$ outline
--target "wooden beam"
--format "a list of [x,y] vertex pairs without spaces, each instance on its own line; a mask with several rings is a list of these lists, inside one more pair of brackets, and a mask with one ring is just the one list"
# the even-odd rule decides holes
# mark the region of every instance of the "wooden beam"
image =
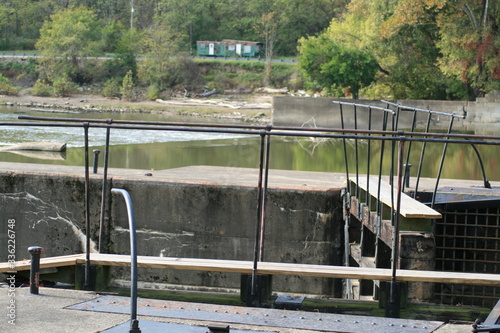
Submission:
[[[400,215],[406,218],[438,219],[442,217],[440,213],[403,193],[401,193],[401,204]],[[366,191],[368,187],[370,195],[377,199],[378,191],[378,177],[370,176],[368,182],[366,176],[359,175],[358,180],[358,186]],[[391,193],[392,189],[391,185],[382,180],[380,182],[380,201],[392,208],[392,200]],[[396,189],[394,189],[394,206],[396,203]],[[354,183],[357,183],[353,177],[349,179]]]
[[[387,281],[391,279],[391,269],[320,265],[288,263],[259,262],[257,273],[260,274],[338,278],[374,280]],[[252,273],[253,261],[251,261],[186,258],[164,257],[138,256],[138,267],[201,271],[212,271],[236,273]],[[487,274],[433,271],[410,270],[397,270],[397,281],[404,281],[444,283],[451,283],[477,285],[500,286],[500,274]],[[130,256],[126,255],[94,253],[90,255],[91,265],[120,266],[130,266]],[[85,263],[85,254],[46,258],[42,258],[40,264],[41,268],[58,267]],[[29,261],[16,262],[16,271],[29,270]],[[12,271],[6,263],[0,263],[0,274]]]
[[[70,255],[53,257],[40,258],[40,268],[49,268],[56,267],[69,266],[76,265],[77,259],[86,256],[83,254],[78,254],[74,255]],[[13,267],[7,262],[0,263],[0,273],[14,272],[21,271],[30,270],[31,260],[27,259],[26,260],[16,261]]]

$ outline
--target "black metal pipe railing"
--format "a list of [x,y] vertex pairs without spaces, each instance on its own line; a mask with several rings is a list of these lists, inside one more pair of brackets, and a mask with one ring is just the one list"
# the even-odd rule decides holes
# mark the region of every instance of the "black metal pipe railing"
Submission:
[[[103,173],[102,187],[101,196],[101,204],[99,226],[99,242],[98,249],[101,254],[103,251],[104,226],[105,214],[106,209],[107,187],[107,181],[109,162],[110,133],[111,128],[107,128],[106,130],[105,151]],[[106,121],[107,125],[112,123],[112,119],[107,119]]]
[[[367,156],[371,161],[371,141],[380,141],[379,189],[382,176],[385,142],[392,142],[391,156],[390,181],[393,185],[395,153],[398,152],[397,184],[398,188],[393,199],[393,211],[391,215],[392,222],[395,227],[395,232],[399,232],[397,219],[399,215],[400,196],[403,174],[402,167],[405,143],[410,147],[412,142],[423,142],[423,147],[428,143],[494,145],[500,145],[500,136],[481,136],[466,134],[451,133],[452,119],[450,123],[450,128],[447,133],[430,133],[429,126],[433,114],[446,115],[444,113],[421,110],[428,112],[426,132],[418,132],[416,128],[417,118],[415,111],[410,132],[398,131],[401,107],[396,111],[385,108],[349,103],[336,102],[340,105],[341,128],[310,128],[275,126],[236,125],[172,123],[166,122],[122,121],[55,118],[30,117],[22,116],[19,119],[44,121],[44,123],[29,122],[25,123],[2,122],[0,126],[28,126],[71,127],[83,127],[86,134],[85,150],[86,162],[86,187],[89,181],[88,170],[88,128],[101,128],[107,130],[106,155],[109,149],[109,132],[113,129],[191,132],[218,133],[261,136],[258,196],[254,273],[252,277],[252,291],[254,295],[255,279],[259,260],[263,260],[266,197],[271,136],[296,137],[301,138],[310,137],[330,139],[342,139],[344,146],[345,169],[347,181],[349,178],[349,169],[347,140],[355,141],[356,177],[357,183],[359,175],[358,144],[361,140],[369,141]],[[358,118],[358,108],[367,108],[369,115],[368,129],[359,129]],[[345,105],[352,105],[354,110],[354,128],[347,128],[345,121]],[[372,114],[375,110],[383,112],[382,130],[373,130]],[[87,252],[90,252],[90,223],[86,218],[87,238]],[[380,193],[378,193],[377,209],[381,215]],[[419,164],[418,178],[423,160],[424,148]],[[104,210],[105,201],[101,205],[101,214]],[[106,161],[104,172],[106,175],[108,166]],[[86,209],[88,209],[88,196],[86,195]],[[409,150],[405,161],[409,163]],[[103,192],[105,188],[106,177],[103,181]],[[359,199],[359,190],[356,186],[357,198]],[[367,177],[371,171],[367,165]],[[391,128],[387,130],[389,120]],[[101,216],[101,224],[105,217]],[[103,235],[100,230],[100,240]],[[101,242],[98,250],[102,249]],[[398,150],[394,149],[398,143]],[[447,152],[445,148],[443,155]],[[454,119],[454,115],[449,116]]]
[[89,123],[85,122],[83,125],[84,130],[85,152],[85,185],[84,183],[85,191],[85,209],[86,247],[85,275],[84,287],[87,291],[90,287],[90,237],[91,232],[90,228],[91,226],[90,219],[90,201],[89,180],[90,176],[89,175],[89,147],[88,143],[89,139],[88,133],[89,129]]

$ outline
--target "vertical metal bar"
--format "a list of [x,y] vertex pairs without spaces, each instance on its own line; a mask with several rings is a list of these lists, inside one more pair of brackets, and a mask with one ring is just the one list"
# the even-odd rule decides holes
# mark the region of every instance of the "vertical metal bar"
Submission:
[[[385,140],[382,140],[380,144],[381,145],[380,152],[379,171],[378,180],[377,201],[377,215],[381,217],[382,211],[382,204],[380,200],[380,191],[382,178],[383,168],[383,164],[385,149]],[[385,131],[387,130],[388,113],[384,113],[383,120],[382,130]],[[385,134],[381,135],[385,137]]]
[[391,269],[391,279],[389,293],[389,301],[386,307],[386,313],[388,317],[399,317],[400,305],[400,285],[396,279],[396,275],[399,259],[399,219],[401,207],[401,194],[403,187],[403,165],[404,143],[404,136],[399,139],[398,154],[397,187],[396,202],[396,209],[394,209],[393,220],[394,220],[392,237]]
[[[433,208],[434,207],[436,195],[439,184],[440,179],[443,167],[448,144],[448,142],[445,142],[441,158],[439,169],[437,174],[435,187],[432,195],[432,199],[431,208]],[[454,118],[455,117],[451,117],[450,120],[448,131],[447,133],[450,134],[452,129]]]
[[89,123],[85,122],[83,125],[84,129],[85,143],[85,151],[84,149],[85,157],[85,208],[86,242],[86,252],[85,273],[85,277],[84,286],[87,290],[90,286],[90,225],[90,209],[89,204],[90,204],[89,181],[90,181],[89,176],[89,137],[88,133],[89,127]]
[[129,333],[140,333],[141,331],[139,328],[139,322],[137,319],[137,283],[138,279],[137,264],[137,249],[136,230],[136,226],[134,210],[131,198],[128,192],[123,189],[114,188],[110,190],[113,193],[122,195],[125,201],[127,212],[129,227],[130,238],[131,258],[131,290],[130,294],[131,300],[131,311],[130,328]]
[[[349,175],[348,158],[347,153],[346,138],[343,138],[343,146],[344,154],[345,166],[346,178],[348,186],[348,192],[352,192],[350,191],[349,180]],[[343,110],[342,104],[339,104],[340,110],[341,124],[341,128],[344,129],[345,129],[345,125],[344,121]]]
[[396,194],[396,208],[394,214],[393,237],[393,246],[391,258],[392,263],[391,264],[392,273],[391,280],[394,281],[396,280],[396,272],[399,254],[399,226],[401,203],[403,167],[404,141],[404,137],[399,141],[398,158],[398,163],[397,178],[398,178]]
[[[359,166],[358,145],[358,140],[356,137],[355,142],[355,160],[356,184],[356,188],[355,195],[359,202],[360,197],[359,182]],[[354,110],[354,129],[358,129],[357,113],[357,109],[356,105],[353,106]]]
[[[380,199],[381,191],[381,187],[383,168],[383,164],[385,148],[385,140],[381,140],[380,145],[380,158],[379,163],[378,182],[376,202],[376,212],[377,218],[375,222],[376,231],[375,244],[375,264],[378,268],[378,260],[379,240],[381,233],[381,226],[383,205]],[[388,113],[384,111],[383,116],[382,130],[385,132],[387,128]],[[385,134],[381,135],[385,137]]]
[[259,261],[264,261],[264,245],[265,235],[266,213],[267,194],[268,184],[269,164],[270,144],[271,137],[267,134],[266,139],[266,155],[265,159],[264,178],[264,185],[263,190],[260,220],[261,220],[260,235],[260,244],[259,257]]
[[[104,163],[103,178],[101,196],[100,224],[99,237],[99,252],[102,253],[103,249],[104,225],[106,206],[107,184],[108,167],[109,159],[110,135],[110,130],[109,126],[106,130],[106,135],[105,152]],[[106,124],[111,124],[113,119],[108,119]]]
[[[367,183],[366,196],[365,201],[368,207],[370,208],[370,184],[369,180],[370,176],[370,171],[371,163],[370,165],[371,159],[371,141],[369,138],[367,145],[367,168],[366,172],[367,176]],[[368,109],[368,130],[372,130],[372,109],[370,106]],[[369,134],[368,132],[368,136],[371,136],[370,132]],[[368,218],[370,218],[369,215]]]
[[[409,163],[412,145],[412,141],[411,140],[408,144],[406,159],[405,164],[406,166],[410,165],[410,163]],[[411,128],[411,132],[415,131],[417,117],[417,113],[416,110],[413,110],[412,124]],[[405,180],[408,179],[408,184],[405,186],[409,187],[410,170],[411,169],[407,167],[404,170],[404,177],[403,177]],[[404,181],[403,186],[403,190],[404,192],[405,183]]]
[[[416,196],[418,191],[419,183],[421,175],[426,147],[427,142],[423,142],[418,167],[416,178],[415,188],[414,195],[414,199]],[[425,131],[427,133],[429,132],[431,120],[432,118],[432,113],[429,112],[428,115]]]
[[257,220],[256,227],[255,239],[254,250],[254,256],[252,273],[251,282],[251,295],[256,295],[257,283],[257,269],[259,257],[261,227],[262,196],[262,190],[264,159],[264,154],[265,132],[261,132],[260,153],[258,184]]

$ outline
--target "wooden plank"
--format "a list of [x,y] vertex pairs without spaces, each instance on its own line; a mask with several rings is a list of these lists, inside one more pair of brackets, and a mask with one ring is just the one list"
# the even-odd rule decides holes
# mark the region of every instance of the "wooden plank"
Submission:
[[[406,218],[416,218],[437,219],[443,217],[440,213],[410,197],[404,193],[401,193],[401,205],[400,214]],[[358,186],[366,191],[369,184],[369,193],[376,198],[378,194],[378,177],[369,177],[369,183],[366,176],[360,176],[358,179]],[[392,191],[391,185],[382,180],[380,181],[380,199],[386,206],[392,207],[391,191]],[[396,205],[396,189],[394,189],[394,205]],[[356,183],[356,178],[349,178],[352,182]]]
[[[76,264],[77,259],[81,257],[85,258],[85,254],[78,254],[74,255],[70,255],[53,257],[40,258],[40,268],[47,268],[67,266],[71,266]],[[30,270],[31,260],[26,259],[21,261],[16,261],[14,267],[10,267],[9,263],[6,262],[0,263],[0,273],[14,272],[21,271]]]
[[[391,269],[319,265],[289,263],[259,262],[257,274],[324,277],[329,278],[340,278],[374,280],[387,281],[391,279]],[[253,261],[206,259],[138,256],[138,267],[201,271],[214,271],[238,273],[252,273]],[[448,283],[479,285],[500,286],[500,274],[489,274],[431,271],[409,270],[397,270],[397,280],[402,281]],[[92,253],[90,257],[92,265],[126,266],[130,266],[130,255],[98,254]],[[41,258],[41,268],[59,267],[85,263],[86,258],[85,254],[47,258]],[[16,271],[29,270],[29,261],[20,261],[16,266]],[[0,272],[5,273],[13,270],[5,263],[0,263]]]
[[[376,280],[386,281],[391,279],[391,269],[319,265],[289,263],[259,262],[257,272],[259,274],[303,276]],[[138,266],[142,267],[186,270],[230,272],[235,273],[252,273],[253,261],[183,258],[138,256]],[[450,283],[500,286],[500,274],[487,274],[431,271],[409,270],[397,270],[397,280],[402,281]],[[91,254],[91,264],[101,265],[130,266],[130,256],[110,254]],[[77,258],[77,263],[85,263],[85,257]]]

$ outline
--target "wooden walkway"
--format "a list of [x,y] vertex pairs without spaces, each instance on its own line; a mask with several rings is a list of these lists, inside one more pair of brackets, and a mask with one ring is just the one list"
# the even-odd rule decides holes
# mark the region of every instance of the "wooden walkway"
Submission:
[[[386,281],[391,280],[391,270],[387,269],[304,264],[265,262],[259,262],[257,274],[305,276],[332,278],[362,279]],[[183,270],[228,272],[233,273],[252,273],[253,261],[206,259],[163,257],[138,256],[138,267]],[[485,274],[412,270],[397,270],[397,280],[402,281],[450,283],[477,285],[500,286],[500,274]],[[86,263],[86,254],[78,254],[65,256],[42,258],[40,262],[40,268],[46,268],[68,266]],[[91,265],[120,266],[130,266],[130,256],[113,254],[90,254]],[[0,273],[5,273],[30,269],[30,262],[26,260],[17,262],[14,270],[6,263],[0,263]]]

